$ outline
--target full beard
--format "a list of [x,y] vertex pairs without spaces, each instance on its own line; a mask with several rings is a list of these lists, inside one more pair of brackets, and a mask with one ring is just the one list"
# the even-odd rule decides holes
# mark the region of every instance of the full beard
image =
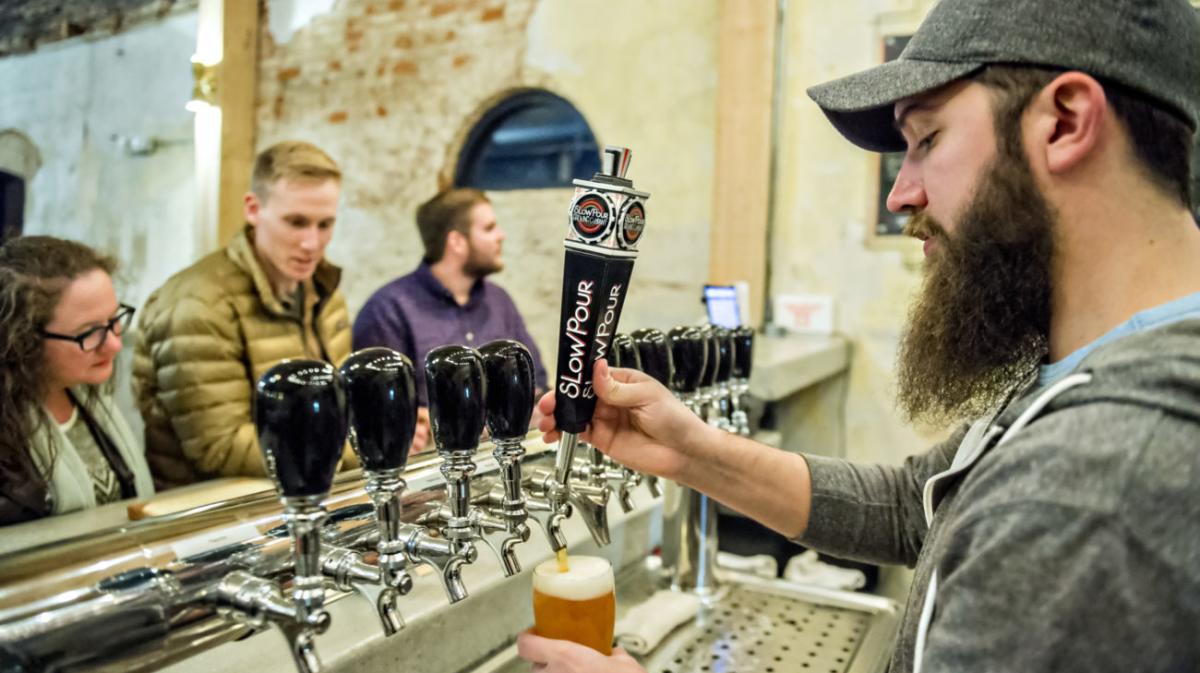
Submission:
[[1051,312],[1051,285],[1055,214],[1036,185],[1024,157],[1003,148],[982,177],[976,197],[966,209],[953,237],[922,211],[909,224],[910,231],[936,240],[928,260],[921,292],[911,308],[898,353],[898,404],[909,420],[938,428],[980,416],[998,406],[1012,389],[1043,360],[1046,352]]

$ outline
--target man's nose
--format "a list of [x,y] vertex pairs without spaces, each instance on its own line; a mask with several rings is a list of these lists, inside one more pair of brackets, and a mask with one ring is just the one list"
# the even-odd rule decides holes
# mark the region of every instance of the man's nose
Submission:
[[896,213],[925,208],[927,204],[927,198],[922,181],[906,158],[903,163],[886,201],[887,209],[891,212]]
[[303,230],[300,241],[302,249],[309,251],[317,250],[320,246],[320,235],[316,227],[308,227]]

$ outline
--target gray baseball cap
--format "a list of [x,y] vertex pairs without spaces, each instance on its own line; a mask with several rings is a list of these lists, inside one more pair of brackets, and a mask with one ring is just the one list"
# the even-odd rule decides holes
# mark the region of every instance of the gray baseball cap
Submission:
[[899,100],[927,92],[969,75],[989,64],[1029,64],[1080,71],[1121,84],[1169,107],[1196,128],[1200,119],[1200,13],[1185,0],[942,0],[935,5],[898,59],[856,74],[810,88],[806,93],[819,105],[840,133],[859,147],[879,152],[905,150],[904,140],[894,126],[893,105]]

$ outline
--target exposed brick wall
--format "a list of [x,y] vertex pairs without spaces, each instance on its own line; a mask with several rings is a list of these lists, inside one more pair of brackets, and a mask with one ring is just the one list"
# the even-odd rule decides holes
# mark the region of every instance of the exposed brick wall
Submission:
[[44,44],[79,36],[112,34],[147,21],[160,19],[172,11],[195,8],[198,0],[23,0],[0,3],[0,57],[31,51]]
[[[520,88],[541,87],[564,97],[579,109],[601,142],[627,143],[636,152],[631,176],[639,187],[652,192],[650,226],[622,322],[623,330],[650,325],[662,328],[703,315],[697,299],[707,268],[715,89],[716,3],[710,0],[689,1],[687,13],[639,0],[607,0],[603,3],[565,3],[528,0],[342,0],[277,41],[268,31],[261,45],[256,140],[260,149],[288,137],[305,138],[326,148],[343,166],[345,177],[339,223],[328,253],[331,260],[344,266],[343,288],[354,313],[377,287],[418,264],[422,251],[413,220],[415,208],[451,176],[460,146],[474,123],[494,103]],[[513,295],[550,367],[554,358],[567,208],[571,188],[492,192],[498,219],[508,236],[505,243],[506,270],[495,278]],[[288,0],[269,0],[281,25],[290,23]]]
[[[526,85],[521,75],[526,25],[537,3],[531,0],[347,0],[294,33],[286,44],[276,44],[270,34],[265,34],[261,49],[257,120],[259,148],[288,137],[307,138],[327,149],[341,164],[345,175],[341,219],[329,252],[330,259],[346,267],[343,285],[354,311],[381,284],[415,266],[422,254],[412,217],[416,206],[438,190],[438,174],[448,167],[461,138],[486,107],[486,102],[513,88]],[[501,222],[510,232],[509,251],[525,247],[513,244],[519,210],[497,205]],[[552,237],[560,248],[561,226]],[[509,266],[519,261],[509,254]]]

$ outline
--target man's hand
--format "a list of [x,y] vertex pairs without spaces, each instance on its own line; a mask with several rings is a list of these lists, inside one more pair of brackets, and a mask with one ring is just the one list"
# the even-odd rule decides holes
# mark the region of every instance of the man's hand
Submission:
[[430,418],[428,408],[424,406],[419,406],[417,414],[417,422],[412,444],[410,450],[410,455],[424,451],[429,442],[431,431]]
[[[598,360],[594,366],[593,384],[598,400],[591,424],[580,437],[622,464],[637,471],[679,480],[693,455],[693,449],[703,444],[716,431],[696,416],[656,380],[636,370],[616,368],[610,369],[605,360]],[[553,414],[555,398],[552,392],[539,399],[538,409],[543,415],[538,426],[549,444],[562,436],[555,426]]]
[[544,638],[527,631],[518,635],[517,642],[518,656],[534,665],[532,670],[547,673],[646,673],[644,669],[630,655],[620,648],[614,649],[613,654],[607,657],[590,648],[569,641]]

